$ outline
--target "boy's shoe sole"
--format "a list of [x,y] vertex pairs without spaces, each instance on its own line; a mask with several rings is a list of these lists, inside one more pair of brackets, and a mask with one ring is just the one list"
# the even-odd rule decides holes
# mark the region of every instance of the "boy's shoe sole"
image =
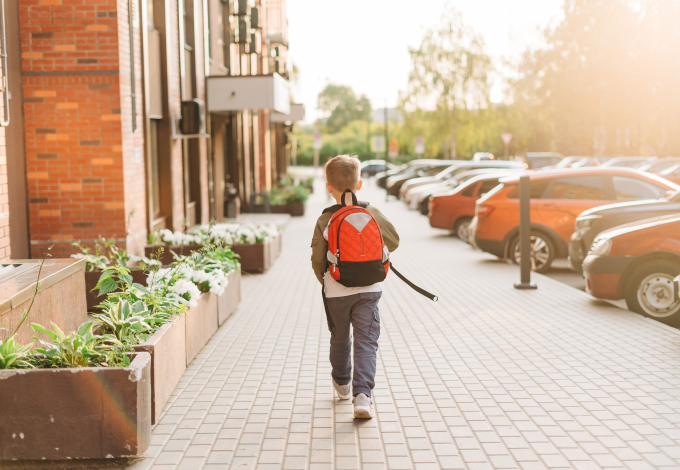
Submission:
[[360,419],[372,419],[373,417],[370,408],[362,407],[355,407],[354,410],[354,417]]

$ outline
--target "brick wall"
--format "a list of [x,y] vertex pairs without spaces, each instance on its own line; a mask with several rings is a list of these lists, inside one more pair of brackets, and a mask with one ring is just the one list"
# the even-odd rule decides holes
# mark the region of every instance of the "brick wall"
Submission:
[[118,46],[118,6],[115,0],[100,0],[95,3],[85,0],[19,0],[21,32],[23,87],[30,232],[32,257],[40,257],[48,246],[53,245],[53,256],[66,256],[72,252],[70,242],[74,240],[92,240],[100,235],[124,238],[126,213],[124,186],[122,130]]
[[[75,252],[70,242],[78,240],[90,245],[98,236],[113,237],[132,254],[142,254],[147,236],[147,187],[144,116],[141,16],[136,10],[130,26],[128,0],[18,0],[19,8],[28,195],[31,257],[39,257],[51,245],[53,256],[63,257]],[[181,99],[179,60],[178,1],[167,1],[167,46],[169,109],[173,119],[179,116]],[[172,229],[182,229],[184,218],[184,173],[182,140],[174,140],[171,147]],[[195,81],[199,98],[205,100],[202,30],[203,3],[197,0],[195,13],[198,44],[195,49],[197,75]],[[4,235],[7,230],[1,214],[7,211],[6,166],[3,140],[0,144],[0,258],[8,255]],[[207,141],[201,138],[200,148],[201,213],[198,220],[207,221],[209,216]],[[133,117],[132,84],[135,88],[136,110]],[[130,44],[130,27],[133,33],[132,55]],[[135,0],[132,8],[139,8]]]

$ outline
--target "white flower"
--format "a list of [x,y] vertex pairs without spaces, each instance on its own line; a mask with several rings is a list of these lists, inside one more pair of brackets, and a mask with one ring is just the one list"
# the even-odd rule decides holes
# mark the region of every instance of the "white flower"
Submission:
[[[178,279],[173,286],[170,286],[170,291],[178,295],[179,302],[191,308],[197,306],[197,301],[201,294],[201,293],[197,286],[192,282],[185,279]],[[186,298],[185,298],[187,293],[189,297],[188,301]]]

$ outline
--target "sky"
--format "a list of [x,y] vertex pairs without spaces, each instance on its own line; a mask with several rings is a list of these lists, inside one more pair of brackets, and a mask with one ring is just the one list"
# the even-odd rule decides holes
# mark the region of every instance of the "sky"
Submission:
[[[418,47],[425,31],[438,23],[446,4],[450,3],[462,13],[464,22],[484,37],[488,52],[499,66],[505,60],[518,61],[524,49],[541,45],[540,29],[561,19],[562,0],[345,0],[341,1],[315,0],[287,0],[287,13],[289,24],[289,58],[300,69],[300,81],[292,91],[294,101],[304,103],[306,110],[306,122],[312,122],[320,115],[316,108],[318,95],[327,83],[349,85],[358,95],[365,94],[372,100],[373,108],[396,106],[399,90],[406,90],[410,68],[409,47]],[[491,98],[495,103],[503,100],[502,80],[496,79],[492,87]]]

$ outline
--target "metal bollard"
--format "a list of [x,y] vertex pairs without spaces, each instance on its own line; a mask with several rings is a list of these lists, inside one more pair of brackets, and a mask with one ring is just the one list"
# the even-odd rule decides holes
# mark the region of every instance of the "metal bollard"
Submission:
[[519,182],[520,225],[519,235],[520,239],[520,254],[521,258],[520,263],[520,283],[515,283],[513,287],[524,290],[537,289],[536,285],[531,283],[531,241],[530,198],[530,176],[521,176]]

